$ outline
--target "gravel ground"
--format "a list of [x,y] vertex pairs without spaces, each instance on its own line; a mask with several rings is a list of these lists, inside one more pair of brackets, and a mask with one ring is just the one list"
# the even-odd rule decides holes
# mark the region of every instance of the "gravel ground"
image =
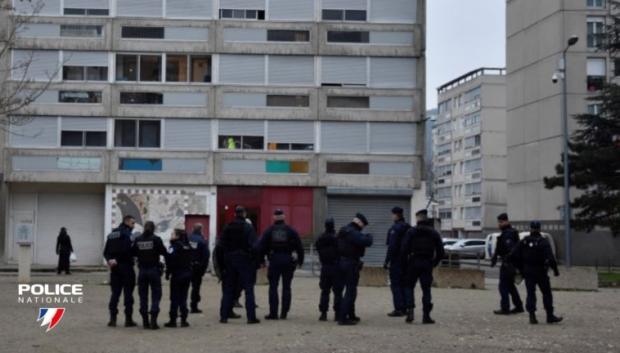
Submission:
[[[85,283],[84,304],[66,305],[67,311],[60,325],[48,334],[35,321],[39,306],[32,304],[17,304],[16,276],[7,274],[0,275],[0,310],[3,319],[0,325],[0,353],[35,352],[124,352],[343,352],[576,352],[620,352],[620,290],[607,289],[596,292],[555,292],[556,312],[566,318],[560,325],[528,325],[526,315],[496,317],[491,312],[498,306],[498,297],[496,289],[477,290],[433,289],[436,325],[420,325],[420,309],[416,313],[416,323],[407,326],[402,319],[387,318],[386,313],[391,309],[389,288],[360,288],[357,307],[362,320],[359,326],[341,327],[332,322],[324,323],[317,322],[318,278],[299,277],[294,280],[293,297],[293,308],[287,321],[263,322],[259,325],[246,325],[244,320],[235,320],[227,325],[218,324],[219,286],[214,279],[208,278],[203,286],[203,314],[189,316],[190,328],[164,329],[157,331],[147,331],[140,328],[106,328],[109,289],[104,283],[108,276],[103,273],[82,273],[67,277],[40,274],[34,278],[34,283]],[[259,285],[256,289],[259,319],[263,317],[267,308],[267,287]],[[166,284],[162,301],[162,322],[166,317],[168,303],[168,289]],[[544,313],[539,313],[539,319],[544,319]],[[419,290],[416,295],[419,302]]]

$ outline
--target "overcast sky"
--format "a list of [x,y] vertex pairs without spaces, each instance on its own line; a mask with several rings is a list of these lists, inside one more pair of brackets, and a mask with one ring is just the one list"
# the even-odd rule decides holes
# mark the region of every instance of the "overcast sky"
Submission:
[[427,0],[427,49],[426,53],[427,63],[427,109],[435,108],[437,104],[437,87],[467,72],[482,67],[505,67],[505,0]]

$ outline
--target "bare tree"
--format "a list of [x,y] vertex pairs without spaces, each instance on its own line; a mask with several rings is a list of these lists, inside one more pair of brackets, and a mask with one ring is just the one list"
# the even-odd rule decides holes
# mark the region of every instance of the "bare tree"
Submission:
[[7,130],[11,125],[16,126],[25,125],[33,119],[27,115],[27,107],[46,91],[59,73],[59,65],[54,72],[46,73],[46,80],[35,80],[30,77],[31,68],[36,62],[34,51],[29,51],[27,55],[16,61],[11,60],[12,52],[20,33],[27,29],[35,17],[45,5],[41,0],[20,0],[25,6],[18,11],[11,4],[11,0],[0,0],[0,130]]

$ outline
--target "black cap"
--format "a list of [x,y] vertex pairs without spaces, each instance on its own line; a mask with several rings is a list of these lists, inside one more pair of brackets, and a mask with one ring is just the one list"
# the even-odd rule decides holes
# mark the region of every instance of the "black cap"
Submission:
[[328,217],[325,221],[325,228],[328,229],[334,229],[335,227],[335,222],[333,218],[332,217]]
[[245,208],[243,206],[237,205],[239,206],[236,206],[235,210],[235,214],[240,215],[244,213],[245,212]]
[[530,229],[535,230],[540,230],[541,228],[541,223],[538,221],[534,221],[530,222]]
[[416,216],[428,216],[428,211],[426,209],[422,209],[416,212]]
[[273,214],[273,215],[278,216],[284,215],[284,213],[282,209],[276,209]]
[[507,213],[501,213],[501,214],[497,216],[497,220],[500,221],[508,221],[509,219]]
[[356,213],[355,217],[359,219],[365,226],[369,224],[367,219],[364,215],[360,213]]
[[395,206],[397,207],[393,207],[391,211],[392,213],[393,214],[402,215],[404,211],[401,207]]

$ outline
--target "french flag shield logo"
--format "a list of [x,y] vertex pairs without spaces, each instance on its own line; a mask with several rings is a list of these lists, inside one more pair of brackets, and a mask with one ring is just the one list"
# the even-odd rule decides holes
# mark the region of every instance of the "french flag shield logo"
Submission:
[[65,312],[65,308],[39,308],[39,312],[38,317],[36,321],[42,321],[40,326],[47,326],[46,332],[48,332],[58,325],[62,318]]

